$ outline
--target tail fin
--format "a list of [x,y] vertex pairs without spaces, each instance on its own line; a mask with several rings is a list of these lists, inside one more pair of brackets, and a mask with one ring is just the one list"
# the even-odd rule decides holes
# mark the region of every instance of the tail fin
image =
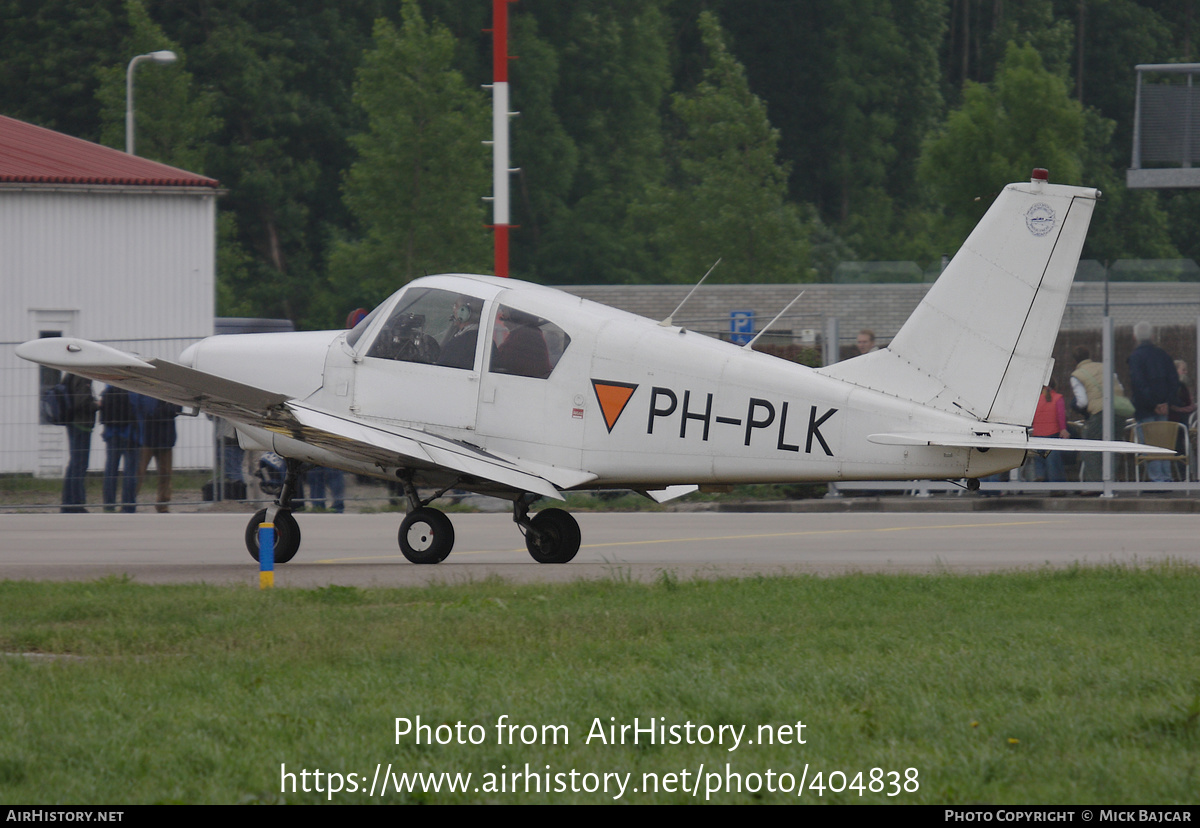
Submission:
[[1036,177],[1029,183],[1014,183],[1006,187],[887,348],[821,369],[822,374],[938,409],[988,422],[1031,425],[1037,397],[1053,366],[1051,354],[1099,190],[1050,184]]

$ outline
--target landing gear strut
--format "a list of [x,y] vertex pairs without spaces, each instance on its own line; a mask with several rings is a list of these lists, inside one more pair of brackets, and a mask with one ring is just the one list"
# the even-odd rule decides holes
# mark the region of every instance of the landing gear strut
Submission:
[[[462,481],[456,481],[423,501],[410,477],[400,477],[410,508],[399,528],[398,542],[404,558],[415,564],[436,564],[445,560],[454,547],[455,535],[453,526],[447,515],[428,505]],[[581,545],[581,531],[575,518],[560,508],[543,509],[531,518],[528,507],[539,497],[525,492],[514,500],[513,519],[524,533],[529,554],[539,563],[567,563],[575,557]],[[270,521],[275,525],[275,563],[288,563],[298,551],[301,539],[300,529],[292,513],[292,497],[297,488],[303,464],[300,460],[286,459],[287,471],[278,499],[273,506],[257,511],[246,527],[245,540],[247,550],[256,561],[259,556],[258,535],[260,524]]]
[[287,459],[285,479],[278,498],[273,506],[256,512],[247,525],[245,533],[245,542],[247,550],[256,562],[259,558],[259,548],[258,535],[260,524],[269,520],[274,523],[275,531],[274,560],[278,564],[288,563],[296,554],[301,542],[301,535],[299,526],[292,514],[291,501],[296,488],[303,465],[299,460]]
[[527,549],[534,560],[540,563],[567,563],[575,557],[581,545],[581,532],[577,521],[566,511],[556,508],[545,509],[537,513],[531,520],[528,516],[529,496],[525,495],[514,500],[514,521],[521,527],[525,534]]

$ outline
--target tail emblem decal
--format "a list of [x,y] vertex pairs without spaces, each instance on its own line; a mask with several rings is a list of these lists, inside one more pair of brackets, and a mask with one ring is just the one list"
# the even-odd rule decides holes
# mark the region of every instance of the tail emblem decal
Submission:
[[1056,224],[1056,216],[1054,210],[1046,203],[1040,202],[1031,206],[1025,214],[1025,219],[1027,227],[1032,234],[1038,237],[1045,236],[1053,230]]

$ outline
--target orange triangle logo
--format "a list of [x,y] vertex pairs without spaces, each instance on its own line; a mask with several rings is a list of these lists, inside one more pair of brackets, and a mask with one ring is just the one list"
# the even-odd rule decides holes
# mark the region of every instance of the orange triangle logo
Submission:
[[633,384],[592,379],[594,391],[604,417],[607,428],[610,433],[638,386]]

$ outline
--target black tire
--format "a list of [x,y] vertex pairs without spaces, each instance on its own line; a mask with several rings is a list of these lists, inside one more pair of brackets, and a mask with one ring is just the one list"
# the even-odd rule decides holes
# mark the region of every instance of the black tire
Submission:
[[438,564],[450,554],[455,540],[453,526],[449,518],[443,513],[435,509],[422,507],[410,512],[401,523],[398,535],[399,546],[405,558],[415,564]]
[[[301,540],[301,532],[297,522],[290,510],[277,510],[274,522],[276,535],[274,549],[274,560],[277,565],[289,562],[297,554]],[[255,561],[259,561],[259,552],[258,533],[260,525],[266,518],[266,509],[261,509],[253,515],[246,527],[245,538],[246,548]]]
[[532,520],[530,527],[526,533],[527,550],[538,563],[566,563],[572,560],[579,550],[581,543],[581,532],[578,524],[571,514],[559,508],[542,509]]

